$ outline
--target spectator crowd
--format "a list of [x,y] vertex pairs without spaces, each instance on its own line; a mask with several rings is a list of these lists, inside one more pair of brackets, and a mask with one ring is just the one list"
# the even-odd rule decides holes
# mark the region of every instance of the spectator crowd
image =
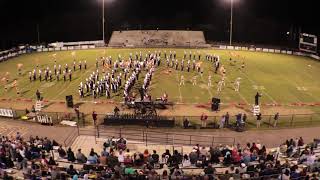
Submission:
[[210,179],[232,180],[239,179],[281,179],[285,180],[294,179],[306,179],[314,180],[319,179],[320,165],[320,159],[317,155],[319,149],[318,146],[319,141],[315,139],[311,144],[305,144],[302,137],[288,140],[277,148],[267,149],[260,141],[249,143],[243,146],[239,144],[231,146],[223,145],[219,145],[215,147],[203,147],[199,145],[195,145],[189,153],[183,153],[176,150],[170,151],[168,149],[160,153],[154,150],[145,149],[143,152],[133,151],[127,147],[128,143],[124,138],[116,139],[113,137],[104,142],[101,152],[96,152],[93,148],[87,156],[78,148],[75,153],[70,147],[66,149],[53,140],[47,138],[31,137],[25,139],[18,133],[13,137],[8,137],[2,136],[0,139],[0,179],[14,179],[18,174],[22,174],[24,179],[125,179]]

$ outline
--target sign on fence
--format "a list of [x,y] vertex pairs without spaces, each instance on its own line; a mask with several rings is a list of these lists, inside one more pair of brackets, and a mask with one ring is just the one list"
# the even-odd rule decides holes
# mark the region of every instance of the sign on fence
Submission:
[[46,115],[38,115],[37,118],[37,122],[43,124],[53,125],[52,117],[50,117]]
[[0,116],[5,117],[9,117],[13,118],[14,117],[14,113],[12,109],[6,109],[0,108]]

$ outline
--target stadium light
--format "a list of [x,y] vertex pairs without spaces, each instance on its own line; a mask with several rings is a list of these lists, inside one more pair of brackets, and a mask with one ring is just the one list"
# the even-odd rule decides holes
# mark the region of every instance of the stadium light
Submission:
[[230,1],[230,27],[229,42],[230,47],[232,44],[232,39],[233,25],[233,5],[234,1],[236,1],[236,2],[240,0],[223,0],[223,1],[228,2]]
[[103,41],[105,44],[105,1],[108,3],[111,3],[115,1],[115,0],[102,0],[102,31]]
[[230,30],[229,34],[230,32],[229,37],[229,45],[231,46],[232,45],[232,41],[233,27],[233,1],[235,0],[229,0],[231,1],[230,4]]
[[105,17],[104,8],[105,0],[102,0],[102,30],[103,42],[105,45]]

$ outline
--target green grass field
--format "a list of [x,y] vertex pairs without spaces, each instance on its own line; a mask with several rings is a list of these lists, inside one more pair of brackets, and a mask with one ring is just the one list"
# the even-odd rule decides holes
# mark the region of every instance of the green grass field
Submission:
[[[307,103],[320,102],[320,63],[309,58],[287,55],[255,52],[239,51],[232,51],[240,57],[236,63],[230,66],[229,59],[231,55],[230,51],[220,50],[204,50],[192,49],[193,53],[199,51],[202,55],[202,66],[204,70],[202,79],[197,72],[177,71],[173,69],[169,73],[163,56],[163,52],[173,50],[177,52],[177,57],[180,62],[183,57],[184,49],[162,49],[162,57],[161,66],[156,71],[151,82],[150,93],[153,98],[160,97],[165,91],[169,96],[169,101],[184,103],[205,103],[210,101],[212,97],[220,97],[223,102],[238,102],[249,104],[253,103],[254,96],[257,91],[262,93],[261,103],[273,103],[288,104],[296,102],[303,102]],[[35,98],[35,93],[38,88],[47,100],[55,100],[64,101],[66,95],[73,95],[75,100],[79,102],[78,86],[81,81],[85,82],[85,80],[92,71],[96,70],[95,63],[97,57],[104,56],[112,56],[114,61],[120,53],[126,60],[131,52],[133,53],[141,51],[145,54],[149,51],[153,52],[158,49],[95,49],[93,50],[77,50],[75,56],[76,62],[86,60],[88,65],[87,71],[77,71],[73,73],[73,80],[70,82],[57,81],[47,82],[29,82],[28,72],[32,70],[37,64],[43,69],[49,66],[52,71],[54,62],[53,54],[56,54],[57,64],[61,64],[63,68],[67,62],[71,67],[74,58],[73,58],[70,51],[35,53],[14,58],[0,64],[0,74],[1,80],[0,93],[0,97],[5,98]],[[209,61],[204,60],[206,52],[207,53],[220,55],[221,61],[226,70],[226,84],[221,93],[217,93],[217,83],[221,78],[219,74],[215,74],[211,64]],[[9,85],[16,79],[21,93],[18,95],[15,89],[9,87],[7,92],[3,88],[7,85],[3,78],[9,77]],[[241,77],[240,92],[235,92],[233,88],[233,82],[237,77]],[[112,95],[112,99],[116,101],[122,101],[122,96],[123,90],[118,93]],[[142,84],[145,72],[143,72],[135,86],[134,92]],[[23,64],[22,75],[18,76],[17,64]],[[207,85],[209,73],[212,77],[212,81],[213,87],[209,88]],[[179,86],[180,77],[182,74],[185,79],[185,86]],[[197,85],[193,86],[190,80],[193,76],[197,76]],[[246,64],[244,70],[240,70],[242,60]],[[80,100],[91,101],[93,97],[89,96]],[[99,97],[105,101],[106,97]],[[102,72],[102,68],[100,64],[100,72]]]

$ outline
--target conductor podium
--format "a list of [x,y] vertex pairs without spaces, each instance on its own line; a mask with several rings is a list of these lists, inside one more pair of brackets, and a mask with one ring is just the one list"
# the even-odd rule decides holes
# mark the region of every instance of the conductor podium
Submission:
[[156,108],[165,108],[166,105],[170,105],[170,103],[156,100],[157,101],[131,101],[125,102],[125,105],[129,108],[133,108],[134,110],[134,114],[110,114],[104,117],[104,124],[107,125],[135,125],[159,127],[174,127],[175,123],[175,120],[164,116],[161,116],[157,115]]
[[260,111],[260,106],[258,105],[254,105],[253,110],[253,115],[255,116],[259,115]]
[[35,106],[35,111],[37,111],[37,112],[41,111],[44,106],[43,105],[41,100],[37,100]]
[[73,101],[73,96],[71,95],[67,96],[66,97],[66,101],[67,107],[72,108],[73,108],[73,104],[74,106]]

